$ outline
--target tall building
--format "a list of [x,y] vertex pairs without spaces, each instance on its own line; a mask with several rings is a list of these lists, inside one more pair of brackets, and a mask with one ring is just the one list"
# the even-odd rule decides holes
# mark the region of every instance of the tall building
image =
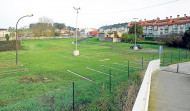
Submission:
[[[166,17],[166,19],[159,20],[161,19],[159,18],[151,20],[147,20],[145,19],[144,21],[140,20],[137,22],[136,23],[137,24],[139,24],[143,26],[143,30],[144,36],[149,37],[158,37],[163,35],[176,34],[184,34],[185,31],[189,29],[190,25],[190,16],[186,16],[186,15],[185,13],[183,17],[181,17],[178,15],[177,14],[177,18],[172,18],[172,16],[169,17],[171,18]],[[131,22],[127,27],[129,28],[133,25],[135,25],[135,24],[135,22]]]

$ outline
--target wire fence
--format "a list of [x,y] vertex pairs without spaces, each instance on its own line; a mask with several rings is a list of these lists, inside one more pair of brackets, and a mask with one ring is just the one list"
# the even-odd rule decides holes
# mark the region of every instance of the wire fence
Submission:
[[[37,96],[14,104],[10,104],[0,109],[1,111],[8,110],[17,110],[15,111],[24,110],[63,110],[68,111],[72,110],[76,111],[85,110],[119,110],[132,109],[132,107],[138,92],[138,89],[141,83],[141,77],[140,73],[145,69],[150,61],[158,58],[156,55],[151,57],[143,57],[136,59],[133,61],[124,61],[121,63],[113,63],[113,65],[108,66],[107,64],[101,66],[104,67],[108,70],[103,71],[99,71],[98,69],[92,67],[88,67],[85,69],[106,75],[103,79],[99,80],[88,81],[92,78],[84,79],[84,77],[74,72],[77,76],[82,78],[85,80],[79,81],[75,81],[66,86],[64,86],[46,93]],[[187,51],[181,51],[178,53],[164,53],[162,57],[162,66],[183,61],[190,59],[190,53]],[[13,70],[2,72],[0,74],[3,75],[6,73],[16,73],[20,71],[27,71],[27,69],[23,69],[19,67],[17,70]]]
[[184,62],[189,59],[190,52],[188,50],[184,51],[180,51],[180,50],[177,52],[163,53],[162,57],[161,60],[162,58],[161,64],[162,66],[166,66],[172,64],[182,62]]

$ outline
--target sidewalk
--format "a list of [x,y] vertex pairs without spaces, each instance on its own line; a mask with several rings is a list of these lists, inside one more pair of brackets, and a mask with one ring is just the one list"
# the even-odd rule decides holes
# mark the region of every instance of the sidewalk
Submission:
[[152,80],[150,92],[149,107],[149,111],[190,111],[190,62],[185,62],[187,63],[180,63],[179,68],[179,73],[176,73],[176,66],[178,65],[172,65],[168,67],[164,67],[163,69],[167,71],[162,71],[152,75]]

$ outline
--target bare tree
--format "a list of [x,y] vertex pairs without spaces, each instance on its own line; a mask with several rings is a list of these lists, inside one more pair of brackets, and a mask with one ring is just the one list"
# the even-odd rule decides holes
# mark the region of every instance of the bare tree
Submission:
[[33,24],[31,25],[31,29],[35,37],[36,36],[45,36],[49,37],[50,36],[54,36],[55,34],[55,28],[53,26],[53,20],[48,18],[49,17],[41,17],[40,19],[39,17],[39,22],[37,24]]

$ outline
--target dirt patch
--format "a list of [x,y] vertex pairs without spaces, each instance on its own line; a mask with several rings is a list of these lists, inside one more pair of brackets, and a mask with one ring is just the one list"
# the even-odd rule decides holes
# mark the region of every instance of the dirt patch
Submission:
[[140,50],[140,49],[136,51],[132,50],[133,49],[129,50],[121,50],[115,49],[115,51],[125,53],[158,53],[158,50],[150,49],[145,49],[147,50],[144,49]]
[[105,45],[97,45],[100,46],[105,46],[113,48],[117,46]]
[[31,77],[20,77],[19,79],[19,83],[23,83],[21,84],[28,83],[34,83],[43,82],[43,83],[47,81],[47,78],[46,78],[42,76],[36,77],[38,76],[35,76]]

